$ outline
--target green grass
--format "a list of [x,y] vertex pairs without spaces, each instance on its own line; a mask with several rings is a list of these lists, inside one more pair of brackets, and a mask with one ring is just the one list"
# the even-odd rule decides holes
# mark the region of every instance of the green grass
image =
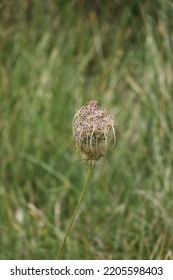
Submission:
[[31,16],[26,7],[18,0],[15,5],[10,1],[1,1],[0,10],[0,127],[0,259],[54,259],[57,253],[81,191],[87,170],[87,163],[78,160],[74,150],[72,135],[72,120],[76,109],[90,100],[98,100],[100,106],[106,108],[116,119],[116,128],[117,146],[95,165],[88,189],[62,256],[63,259],[173,259],[173,110],[172,19],[173,7],[171,1],[111,1],[106,5],[104,1],[101,8],[98,0],[91,3],[87,1],[66,1],[58,1],[58,5],[48,1],[32,3]]

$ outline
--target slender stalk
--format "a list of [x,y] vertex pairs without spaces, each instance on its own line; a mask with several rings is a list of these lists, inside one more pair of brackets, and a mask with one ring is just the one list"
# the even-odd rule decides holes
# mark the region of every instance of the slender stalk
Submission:
[[80,206],[85,192],[87,188],[88,183],[91,173],[92,161],[90,161],[88,167],[88,171],[86,179],[82,190],[76,207],[74,211],[66,232],[60,248],[57,255],[57,259],[60,259],[61,254],[64,248],[66,241],[67,238],[69,234],[75,218]]

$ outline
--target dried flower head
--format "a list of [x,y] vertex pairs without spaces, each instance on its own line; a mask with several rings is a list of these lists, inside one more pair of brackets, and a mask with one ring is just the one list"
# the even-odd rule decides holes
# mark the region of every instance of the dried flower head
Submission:
[[104,154],[110,142],[110,136],[112,131],[113,140],[115,145],[116,139],[114,127],[114,118],[108,114],[105,109],[99,109],[97,101],[89,101],[86,106],[82,106],[76,113],[73,120],[73,133],[76,144],[77,150],[80,156],[85,155],[87,160],[93,160],[98,161]]

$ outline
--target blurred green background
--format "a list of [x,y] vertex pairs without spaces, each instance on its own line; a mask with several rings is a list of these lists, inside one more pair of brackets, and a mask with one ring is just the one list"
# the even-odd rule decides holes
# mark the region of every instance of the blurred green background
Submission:
[[86,0],[66,1],[2,0],[0,4],[0,259],[55,259],[66,229],[79,197],[87,171],[87,163],[79,160],[74,149],[72,134],[72,120],[76,110],[90,100],[97,100],[100,106],[106,108],[116,119],[116,127],[117,143],[115,148],[109,151],[94,167],[88,189],[62,255],[62,259],[173,259],[173,68],[172,64],[173,58],[173,2],[168,0],[145,1],[129,0],[116,1]]

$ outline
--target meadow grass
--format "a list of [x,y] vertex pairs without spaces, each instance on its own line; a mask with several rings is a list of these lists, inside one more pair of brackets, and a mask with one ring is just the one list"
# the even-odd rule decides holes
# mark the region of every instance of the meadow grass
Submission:
[[46,0],[33,2],[30,10],[22,1],[2,1],[0,8],[0,171],[0,259],[55,259],[80,194],[87,170],[87,163],[79,160],[74,151],[72,132],[72,120],[76,110],[90,100],[97,100],[100,106],[107,108],[110,113],[115,116],[117,143],[114,149],[107,152],[106,156],[94,165],[91,179],[77,218],[70,233],[62,258],[67,259],[173,259],[173,70],[172,63],[173,59],[172,48],[173,41],[172,22],[173,7],[171,1],[111,1],[107,4],[99,5],[99,0],[95,0],[92,4],[85,1],[58,1],[58,4]]

